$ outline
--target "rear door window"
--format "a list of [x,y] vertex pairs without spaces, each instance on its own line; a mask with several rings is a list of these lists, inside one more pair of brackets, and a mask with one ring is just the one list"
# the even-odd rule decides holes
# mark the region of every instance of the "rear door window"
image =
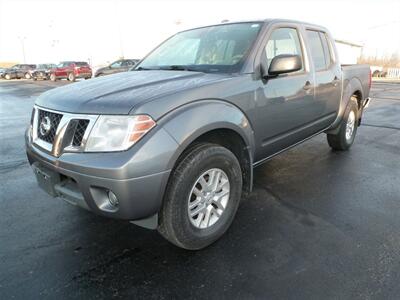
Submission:
[[322,40],[320,36],[320,32],[311,30],[307,30],[307,35],[310,49],[311,53],[311,57],[314,65],[315,71],[319,71],[327,69],[328,63],[327,63],[325,54],[324,50],[324,46]]

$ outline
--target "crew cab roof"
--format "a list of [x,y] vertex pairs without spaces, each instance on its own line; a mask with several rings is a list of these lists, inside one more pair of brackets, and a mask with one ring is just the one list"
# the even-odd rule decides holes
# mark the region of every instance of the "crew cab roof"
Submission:
[[270,24],[279,23],[292,23],[299,24],[324,31],[328,31],[325,27],[311,23],[296,20],[288,19],[270,18],[266,18],[268,19],[250,19],[242,20],[222,21],[222,22],[209,25],[206,25],[192,28],[186,29],[180,32],[188,31],[193,29],[202,28],[221,25],[227,24],[248,23],[266,23]]

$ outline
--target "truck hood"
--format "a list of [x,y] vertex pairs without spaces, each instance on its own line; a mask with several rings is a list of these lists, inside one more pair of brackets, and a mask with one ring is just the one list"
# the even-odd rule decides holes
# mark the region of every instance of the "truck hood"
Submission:
[[145,102],[158,98],[201,86],[223,80],[229,79],[228,75],[214,74],[208,74],[199,72],[179,71],[166,71],[152,70],[150,71],[131,71],[83,81],[50,90],[42,94],[36,101],[37,105],[45,108],[72,113],[95,114],[128,114],[135,107]]

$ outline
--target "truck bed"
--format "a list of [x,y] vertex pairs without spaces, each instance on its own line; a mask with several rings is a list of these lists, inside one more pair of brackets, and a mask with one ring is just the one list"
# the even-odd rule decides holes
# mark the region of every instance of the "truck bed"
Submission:
[[341,65],[343,76],[343,85],[344,89],[351,81],[359,81],[362,87],[362,95],[364,99],[368,97],[369,95],[369,89],[371,80],[370,75],[370,66],[366,64],[356,64],[352,65],[348,64],[345,64]]

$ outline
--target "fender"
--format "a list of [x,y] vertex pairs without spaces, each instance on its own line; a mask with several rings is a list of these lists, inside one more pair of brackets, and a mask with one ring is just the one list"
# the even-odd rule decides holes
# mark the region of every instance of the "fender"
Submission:
[[347,108],[350,101],[351,96],[357,91],[361,91],[361,99],[363,99],[364,95],[364,93],[362,85],[359,79],[357,78],[353,78],[350,80],[345,80],[343,83],[343,88],[342,97],[339,105],[338,114],[336,119],[329,129],[325,132],[330,133],[336,133],[340,128],[340,123]]
[[179,157],[188,146],[195,140],[202,135],[210,131],[218,129],[229,129],[241,136],[246,146],[250,159],[250,182],[252,182],[252,165],[254,154],[255,145],[254,136],[254,132],[250,122],[244,113],[236,106],[226,101],[214,99],[196,101],[186,104],[172,111],[163,117],[159,123],[175,140],[180,145],[169,162],[168,168],[172,169]]

